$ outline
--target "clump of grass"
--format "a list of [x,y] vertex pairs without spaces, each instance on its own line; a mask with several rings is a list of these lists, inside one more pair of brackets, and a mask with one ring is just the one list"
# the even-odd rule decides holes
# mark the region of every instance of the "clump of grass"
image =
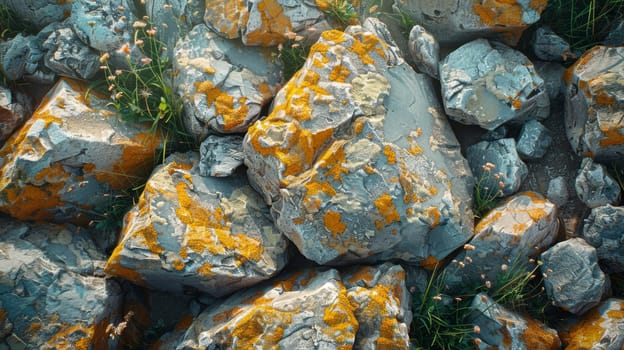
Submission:
[[341,26],[345,27],[352,24],[356,24],[358,21],[358,13],[349,0],[328,0],[329,6],[325,13],[338,22]]
[[496,166],[489,162],[482,166],[483,174],[476,183],[474,187],[474,206],[473,213],[476,218],[481,218],[498,204],[500,198],[503,194],[502,190],[504,186],[502,180],[505,175],[501,172],[495,173]]
[[283,68],[283,76],[285,81],[289,80],[297,71],[303,67],[309,53],[310,46],[303,37],[293,32],[286,32],[285,37],[286,41],[278,46],[278,50],[275,56],[282,64]]
[[96,230],[108,232],[117,232],[123,226],[123,219],[126,214],[137,202],[145,186],[145,183],[140,183],[130,189],[113,194],[108,194],[109,201],[105,212],[97,213],[98,218],[92,221],[91,224]]
[[20,33],[31,34],[36,32],[32,24],[17,17],[17,15],[5,4],[0,4],[0,40],[3,41],[15,36]]

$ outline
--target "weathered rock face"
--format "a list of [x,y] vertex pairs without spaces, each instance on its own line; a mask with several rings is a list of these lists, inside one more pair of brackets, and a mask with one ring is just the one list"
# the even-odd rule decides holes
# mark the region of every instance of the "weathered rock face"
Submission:
[[603,273],[598,264],[596,249],[580,238],[574,238],[556,244],[541,255],[541,272],[547,276],[544,280],[544,284],[547,293],[554,305],[574,314],[582,314],[598,304],[609,288],[608,276]]
[[108,0],[102,1],[80,0],[73,0],[70,21],[78,38],[91,47],[102,52],[109,52],[118,49],[125,43],[131,43],[133,36],[133,30],[132,26],[136,18],[132,10],[132,5],[131,1],[123,0]]
[[254,288],[234,295],[215,308],[208,309],[193,321],[177,348],[185,350],[226,347],[230,349],[271,348],[276,347],[287,349],[341,349],[345,348],[376,349],[391,347],[395,349],[409,349],[407,332],[411,315],[408,310],[409,295],[405,287],[404,272],[399,266],[385,264],[378,267],[351,268],[342,278],[337,270],[306,270],[289,274],[276,279],[270,285]]
[[440,78],[444,107],[450,118],[464,124],[477,125],[488,130],[492,130],[506,122],[511,121],[521,122],[530,119],[543,119],[548,116],[550,104],[543,80],[538,76],[531,61],[520,52],[496,42],[489,42],[484,39],[477,39],[462,46],[450,53],[440,64]]
[[199,156],[193,152],[169,156],[164,165],[157,168],[148,181],[138,203],[126,216],[120,242],[109,259],[106,269],[108,273],[154,289],[180,293],[190,289],[221,296],[262,281],[278,273],[286,263],[287,240],[274,229],[268,209],[260,197],[248,185],[242,174],[228,178],[203,177],[199,175]]
[[494,36],[500,33],[508,45],[515,45],[525,28],[538,21],[547,4],[547,0],[527,1],[512,1],[494,0],[480,1],[442,0],[402,0],[394,2],[395,11],[400,11],[409,15],[415,22],[420,24],[428,30],[443,44],[459,44],[480,37]]
[[533,160],[542,158],[552,143],[552,138],[548,129],[536,120],[530,120],[523,125],[517,143],[517,151],[522,158]]
[[160,137],[150,133],[150,125],[130,124],[122,121],[107,105],[109,101],[105,97],[92,94],[85,98],[86,87],[72,80],[61,79],[44,99],[33,115],[20,130],[13,134],[0,151],[1,166],[0,171],[0,210],[20,220],[55,221],[61,222],[70,221],[83,224],[99,218],[92,213],[102,213],[106,211],[113,196],[134,185],[137,179],[146,178],[152,168],[154,156],[160,146]]
[[548,186],[547,194],[547,198],[554,203],[559,206],[565,205],[569,198],[569,192],[568,194],[567,184],[563,176],[559,176],[550,180]]
[[538,321],[525,317],[519,315],[506,309],[497,303],[484,293],[479,293],[474,298],[471,306],[474,310],[470,317],[470,322],[476,324],[480,329],[479,338],[483,341],[478,348],[483,349],[490,349],[492,348],[509,350],[514,349],[522,350],[545,349],[560,349],[561,343],[556,330],[550,328]]
[[624,348],[624,321],[624,300],[612,298],[610,298],[585,314],[579,322],[571,326],[568,331],[561,332],[561,338],[567,344],[566,349],[574,350],[591,349],[618,350]]
[[566,60],[567,55],[571,53],[569,44],[564,39],[559,36],[551,29],[545,26],[538,27],[533,34],[533,38],[531,42],[531,47],[535,55],[540,59],[546,61],[556,61],[561,62]]
[[44,52],[41,46],[47,35],[41,34],[24,36],[26,35],[19,34],[10,40],[0,43],[0,56],[1,60],[0,64],[5,75],[8,80],[28,79],[37,82],[53,83],[55,77],[54,73],[50,72],[43,64]]
[[526,267],[529,272],[532,268],[529,263],[529,259],[537,257],[540,252],[548,248],[556,239],[558,229],[557,210],[555,205],[534,192],[524,192],[512,197],[504,203],[499,205],[482,218],[475,228],[475,235],[465,250],[459,253],[456,258],[459,263],[449,265],[446,269],[447,283],[451,288],[482,283],[489,281],[494,286],[499,276],[507,269]]
[[19,20],[26,21],[35,28],[40,29],[54,22],[60,22],[71,15],[72,1],[46,0],[6,0],[2,3],[13,11]]
[[607,171],[605,166],[595,162],[590,158],[584,158],[581,164],[581,167],[575,179],[575,189],[578,196],[581,201],[590,208],[594,208],[608,204],[616,205],[619,201],[621,193],[621,189],[616,181]]
[[98,52],[80,41],[71,27],[67,26],[56,29],[42,44],[42,48],[46,51],[44,61],[44,65],[57,74],[75,78],[86,79],[92,78],[97,72],[100,65]]
[[440,48],[438,42],[435,37],[428,32],[422,26],[416,25],[410,30],[408,46],[409,52],[418,70],[429,75],[433,78],[438,79],[439,77],[439,52]]
[[[145,6],[146,12],[152,22],[158,26],[157,37],[170,49],[174,48],[179,37],[186,34],[195,26],[203,22],[203,18],[205,9],[205,1],[199,0],[145,0]],[[175,57],[171,54],[171,58]]]
[[238,41],[226,39],[218,36],[204,25],[200,23],[185,38],[179,41],[174,50],[174,68],[180,72],[174,79],[177,92],[183,98],[185,109],[185,123],[187,130],[199,140],[203,140],[211,130],[221,133],[232,133],[245,132],[251,123],[257,119],[262,108],[275,94],[281,84],[280,67],[271,56],[269,49],[246,47]]
[[201,143],[200,150],[200,162],[199,167],[201,176],[209,176],[222,177],[232,175],[239,166],[243,165],[244,157],[242,150],[243,137],[239,135],[222,136],[210,135]]
[[12,349],[44,349],[87,348],[90,344],[97,348],[108,348],[109,339],[106,328],[109,323],[116,321],[121,304],[121,291],[114,281],[105,281],[102,270],[105,257],[97,251],[94,245],[85,235],[77,233],[74,229],[51,225],[31,225],[3,220],[0,247],[0,323],[11,323],[12,327],[0,333],[0,346]]
[[573,149],[580,154],[587,155],[601,161],[619,160],[624,152],[624,135],[621,129],[624,127],[624,47],[613,47],[597,46],[583,54],[566,72],[564,78],[566,84],[565,93],[565,110],[566,132]]
[[599,261],[603,270],[609,273],[617,273],[624,272],[624,232],[621,230],[624,225],[624,208],[605,205],[593,209],[588,217],[585,221],[581,235],[589,244],[596,248]]
[[396,55],[394,50],[376,36],[353,25],[346,32],[326,31],[312,48],[305,64],[276,96],[271,114],[250,127],[244,141],[245,161],[251,183],[273,207],[277,227],[292,240],[304,256],[319,263],[341,263],[366,259],[385,259],[398,258],[418,263],[426,258],[441,259],[466,241],[472,234],[472,217],[469,200],[472,180],[464,159],[460,156],[458,144],[437,103],[430,80],[423,75],[416,74]]
[[33,102],[31,97],[21,92],[15,91],[11,91],[10,89],[0,86],[0,143],[4,143],[17,128],[19,127],[31,116],[33,108]]
[[551,62],[535,61],[534,63],[537,74],[544,80],[545,84],[545,88],[548,94],[550,101],[554,101],[560,97],[563,93],[564,87],[564,83],[563,76],[566,69],[563,65],[559,63]]

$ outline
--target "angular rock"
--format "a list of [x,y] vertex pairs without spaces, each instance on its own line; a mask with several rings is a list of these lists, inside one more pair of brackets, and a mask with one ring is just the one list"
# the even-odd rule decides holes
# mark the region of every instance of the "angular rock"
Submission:
[[543,282],[548,296],[552,301],[554,305],[574,314],[581,315],[598,304],[609,288],[609,282],[608,278],[599,267],[596,249],[580,238],[573,238],[556,244],[542,254],[540,258],[542,262],[541,270],[545,277]]
[[550,146],[553,140],[548,129],[536,120],[529,120],[522,126],[516,147],[521,158],[532,160],[542,158]]
[[425,0],[411,1],[395,0],[393,7],[396,12],[402,15],[407,15],[415,22],[423,26],[437,38],[442,45],[454,45],[461,44],[476,38],[498,36],[509,45],[515,45],[526,28],[540,19],[540,15],[547,5],[547,1],[543,0],[533,1],[503,1],[499,0],[489,1]]
[[19,127],[31,116],[33,107],[33,102],[31,97],[19,91],[11,91],[10,89],[0,86],[0,144],[7,140],[13,132],[15,130]]
[[546,26],[539,26],[533,34],[533,39],[531,42],[532,49],[535,55],[540,59],[546,61],[551,61],[562,62],[566,60],[567,55],[571,53],[569,43],[559,36],[553,30]]
[[571,326],[569,330],[561,332],[561,339],[567,344],[566,349],[575,350],[588,349],[621,350],[624,346],[624,306],[624,300],[620,299],[611,298],[606,300],[598,306],[586,313],[580,321]]
[[42,44],[42,48],[46,51],[44,62],[48,68],[57,74],[80,79],[88,79],[93,77],[97,72],[100,65],[98,52],[80,41],[71,27],[62,27],[55,30]]
[[443,258],[469,238],[472,232],[470,205],[471,177],[465,161],[459,153],[459,146],[438,105],[430,78],[416,73],[396,55],[395,51],[373,34],[351,25],[346,32],[326,31],[312,48],[305,64],[275,97],[271,114],[250,127],[244,141],[245,162],[252,185],[271,203],[277,227],[291,239],[306,258],[321,264],[398,258],[412,262]]
[[243,165],[244,157],[242,150],[243,137],[238,135],[226,136],[209,135],[202,143],[200,147],[200,156],[199,171],[201,176],[209,176],[222,177],[232,175],[239,166]]
[[72,15],[69,21],[79,39],[91,47],[102,52],[110,52],[118,49],[125,43],[133,43],[133,24],[136,18],[132,10],[132,2],[127,0],[106,0],[102,1],[80,0],[72,0]]
[[457,263],[449,265],[446,269],[447,283],[451,289],[462,286],[481,284],[488,280],[495,287],[499,277],[506,269],[533,270],[529,260],[537,257],[539,253],[551,246],[556,239],[559,227],[556,206],[535,192],[523,192],[512,197],[492,210],[480,220],[475,229],[475,235],[468,246],[456,256]]
[[0,210],[20,220],[71,222],[85,224],[98,219],[108,210],[114,197],[146,177],[151,170],[155,155],[160,147],[161,139],[159,135],[150,133],[150,125],[134,124],[122,121],[111,108],[107,97],[92,93],[85,99],[86,87],[80,83],[67,79],[61,79],[43,100],[31,118],[8,140],[0,151]]
[[90,346],[97,348],[106,348],[115,344],[106,333],[107,324],[118,321],[122,295],[118,285],[114,282],[104,278],[102,268],[105,257],[95,249],[94,244],[83,234],[79,234],[75,229],[52,225],[31,225],[3,220],[0,247],[0,324],[8,321],[13,325],[8,330],[5,326],[5,341],[11,349],[21,343],[24,349],[38,349],[86,348]]
[[603,270],[608,273],[617,273],[624,272],[624,231],[621,230],[624,225],[624,207],[615,207],[608,204],[606,205],[593,208],[590,214],[585,220],[581,235],[589,244],[596,248],[599,261]]
[[545,88],[548,94],[550,101],[554,101],[560,97],[563,93],[564,87],[564,83],[563,76],[566,69],[563,65],[559,63],[551,62],[535,61],[534,63],[537,74],[543,79],[545,84]]
[[41,29],[52,23],[62,21],[71,15],[72,1],[56,0],[4,0],[3,4],[13,11],[16,16],[18,21],[25,21],[30,25],[37,29]]
[[[528,173],[528,169],[526,165],[520,158],[518,154],[515,140],[511,138],[506,138],[490,142],[488,141],[482,141],[467,148],[466,153],[466,157],[476,181],[484,180],[481,184],[489,189],[500,189],[499,197],[507,196],[517,192]],[[487,166],[491,164],[493,167]]]
[[42,47],[43,40],[41,37],[32,35],[26,36],[19,34],[7,41],[0,43],[0,56],[1,60],[0,64],[7,79],[12,81],[27,78],[38,80],[49,83],[53,82],[54,78],[54,74],[42,69],[44,53]]
[[561,345],[561,341],[556,330],[550,328],[540,322],[513,312],[498,304],[485,293],[479,293],[473,299],[471,306],[473,310],[468,320],[480,328],[480,332],[478,336],[482,341],[478,348],[481,349],[488,349],[492,348],[509,350],[513,349],[522,350],[545,349],[560,349]]
[[566,204],[569,198],[569,196],[567,188],[567,184],[563,176],[559,176],[549,181],[547,193],[547,198],[558,206],[562,206]]
[[184,154],[175,154],[167,158],[164,164],[156,169],[148,181],[138,203],[125,217],[120,242],[110,257],[106,267],[108,273],[154,289],[180,294],[190,290],[205,292],[215,296],[222,296],[267,279],[278,273],[285,266],[287,241],[273,226],[268,209],[260,197],[249,186],[243,174],[227,178],[203,177],[199,175],[199,155],[191,152]]
[[532,63],[521,53],[497,42],[489,42],[484,39],[477,39],[462,46],[450,53],[440,64],[440,81],[442,89],[442,97],[445,109],[450,118],[464,124],[477,125],[488,130],[492,130],[509,121],[522,122],[529,119],[545,119],[549,114],[549,99],[542,79],[538,76]]
[[565,115],[566,133],[573,150],[580,155],[589,156],[603,162],[620,160],[624,151],[624,85],[624,47],[614,47],[596,46],[583,54],[564,74],[565,88]]
[[[180,36],[185,35],[196,25],[203,23],[203,19],[205,8],[205,1],[197,0],[147,0],[145,3],[146,12],[152,22],[158,25],[157,37],[169,48],[174,48]],[[172,49],[171,52],[171,58],[174,58]]]
[[621,190],[617,182],[607,171],[605,166],[595,162],[590,158],[584,158],[580,166],[581,167],[575,179],[575,189],[578,196],[581,201],[590,208],[594,208],[608,204],[617,205],[621,194]]
[[204,25],[200,23],[185,38],[179,41],[174,50],[174,68],[179,72],[174,81],[177,92],[182,97],[185,108],[185,116],[184,121],[188,131],[199,140],[203,140],[212,131],[223,133],[235,133],[244,132],[257,119],[263,106],[271,100],[281,85],[280,65],[272,60],[269,49],[244,47],[240,42],[219,37]]
[[439,77],[439,52],[440,48],[438,42],[435,37],[434,37],[421,26],[415,25],[411,30],[409,34],[409,39],[408,46],[411,57],[414,61],[417,69],[422,72],[427,74],[433,78],[438,79]]

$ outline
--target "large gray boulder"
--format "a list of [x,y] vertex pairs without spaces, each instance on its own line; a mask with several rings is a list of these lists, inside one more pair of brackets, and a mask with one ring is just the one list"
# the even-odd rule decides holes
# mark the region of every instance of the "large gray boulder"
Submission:
[[578,196],[581,201],[590,208],[594,208],[608,204],[617,205],[621,195],[621,190],[618,183],[607,171],[605,166],[595,162],[590,158],[584,158],[581,164],[577,175],[575,179],[575,189]]
[[609,273],[617,273],[624,272],[624,232],[621,227],[624,227],[624,207],[616,207],[608,204],[594,208],[586,219],[580,236],[585,239],[589,244],[596,248],[599,261],[603,270]]
[[[245,162],[252,185],[272,204],[277,227],[294,243],[304,256],[321,264],[397,258],[416,263],[428,258],[441,259],[460,246],[472,235],[471,191],[472,179],[465,160],[460,155],[459,146],[437,102],[430,79],[416,73],[396,55],[396,50],[359,26],[351,26],[345,31],[326,31],[312,48],[305,64],[276,96],[270,116],[251,126],[244,140]],[[369,26],[377,30],[379,23]]]
[[574,314],[580,315],[597,305],[609,289],[610,282],[599,266],[596,249],[581,238],[574,238],[556,244],[541,255],[540,259],[543,263],[540,268],[544,276],[544,285],[548,296],[552,301],[554,305]]
[[226,178],[204,177],[199,174],[199,155],[193,152],[171,155],[154,172],[148,181],[138,202],[125,217],[120,242],[110,257],[106,267],[108,273],[154,289],[181,294],[188,290],[195,290],[217,296],[222,296],[267,279],[278,273],[286,263],[287,240],[273,227],[268,208],[259,195],[250,188],[243,174]]
[[440,64],[440,81],[442,89],[442,97],[445,109],[450,118],[464,124],[477,125],[488,130],[492,130],[509,121],[522,122],[529,119],[545,119],[549,114],[549,99],[542,79],[538,76],[532,63],[521,53],[502,44],[484,39],[477,39],[461,46],[449,54]]
[[136,19],[133,10],[133,2],[126,0],[105,0],[101,1],[83,0],[72,0],[72,15],[69,20],[78,38],[91,47],[102,52],[110,52],[119,49],[124,43],[133,44],[133,24]]
[[280,76],[281,66],[272,59],[269,49],[243,46],[240,41],[222,38],[209,29],[205,24],[195,26],[189,34],[179,41],[174,50],[174,69],[179,72],[174,79],[177,94],[181,96],[185,107],[184,122],[188,131],[199,140],[203,140],[210,132],[229,133],[243,133],[258,118],[263,106],[271,100],[281,85],[282,80]]
[[565,120],[567,136],[573,150],[580,155],[592,157],[600,161],[614,161],[621,160],[624,149],[624,132],[620,129],[624,128],[624,47],[615,47],[597,46],[585,52],[566,72],[564,78],[566,84],[565,91]]
[[12,10],[17,17],[16,21],[25,21],[34,28],[41,29],[50,24],[55,22],[59,22],[67,18],[71,15],[72,1],[60,0],[4,0],[2,4]]
[[569,329],[561,332],[561,338],[567,345],[566,349],[590,349],[613,350],[620,350],[624,348],[624,299],[609,298],[586,314],[577,322],[571,325]]
[[98,71],[100,64],[99,60],[100,56],[96,50],[91,48],[80,40],[70,25],[66,25],[57,29],[42,43],[42,47],[45,52],[44,65],[57,74],[74,78],[85,79],[92,78]]

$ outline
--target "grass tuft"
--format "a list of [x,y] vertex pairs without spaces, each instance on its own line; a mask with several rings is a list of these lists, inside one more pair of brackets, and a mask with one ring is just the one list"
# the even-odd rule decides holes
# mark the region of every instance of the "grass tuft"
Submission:
[[353,24],[357,24],[358,20],[358,13],[349,0],[328,0],[329,6],[325,13],[335,20],[343,27]]
[[494,164],[488,162],[481,167],[484,171],[482,175],[476,183],[474,187],[474,191],[473,195],[474,199],[474,204],[473,213],[476,218],[481,218],[497,205],[502,194],[502,189],[504,185],[502,181],[504,174],[500,172],[496,174],[494,171],[496,167]]

